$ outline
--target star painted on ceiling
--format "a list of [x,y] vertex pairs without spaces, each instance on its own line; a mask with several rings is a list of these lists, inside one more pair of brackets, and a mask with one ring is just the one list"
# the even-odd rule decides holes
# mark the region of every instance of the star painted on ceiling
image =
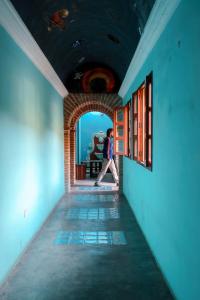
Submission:
[[76,72],[78,73],[75,73],[74,80],[80,80],[83,75],[84,74],[80,72]]

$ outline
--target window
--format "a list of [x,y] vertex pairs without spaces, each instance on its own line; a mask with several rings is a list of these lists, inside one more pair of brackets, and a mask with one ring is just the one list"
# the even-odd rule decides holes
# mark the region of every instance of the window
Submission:
[[137,93],[134,93],[133,96],[132,104],[133,114],[133,159],[136,160],[138,159],[138,97]]
[[142,163],[143,164],[145,164],[146,160],[146,135],[145,137],[146,131],[146,112],[145,93],[145,85],[143,85],[138,91],[138,161]]
[[127,105],[123,107],[117,107],[114,111],[114,151],[116,155],[128,155],[128,107]]
[[119,107],[115,109],[114,114],[114,135],[115,141],[114,146],[115,154],[128,156],[147,168],[152,169],[152,72],[148,77],[147,75],[145,82],[133,93],[132,98],[124,107]]
[[152,168],[152,74],[150,74],[146,79],[146,90],[147,112],[147,167]]
[[132,102],[131,100],[127,103],[128,119],[128,151],[127,155],[130,159],[133,158],[133,148],[132,137],[133,133],[132,118]]
[[146,79],[145,83],[143,83],[140,87],[133,95],[132,104],[133,108],[133,112],[132,116],[133,120],[133,152],[134,152],[133,156],[136,161],[141,164],[150,169],[152,168],[152,75],[150,74]]

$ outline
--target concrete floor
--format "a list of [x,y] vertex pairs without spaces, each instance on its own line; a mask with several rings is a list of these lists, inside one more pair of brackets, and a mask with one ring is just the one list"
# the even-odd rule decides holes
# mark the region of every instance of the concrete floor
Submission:
[[91,192],[95,192],[110,191],[117,192],[119,189],[114,182],[113,178],[111,174],[106,174],[103,179],[104,180],[100,183],[100,187],[94,187],[94,184],[96,180],[95,178],[91,179],[92,178],[88,178],[84,180],[76,180],[75,184],[73,185],[71,191],[74,192],[87,192],[87,193]]
[[112,192],[105,194],[76,194],[66,195],[61,201],[28,249],[11,275],[0,291],[0,300],[105,300],[109,299],[116,300],[158,300],[173,299],[154,260],[127,202],[122,196]]

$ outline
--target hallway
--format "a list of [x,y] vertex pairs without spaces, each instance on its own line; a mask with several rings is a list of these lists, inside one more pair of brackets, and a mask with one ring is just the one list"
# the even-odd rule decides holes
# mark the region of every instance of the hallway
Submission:
[[[167,299],[200,300],[200,191],[199,187],[200,167],[200,105],[198,89],[200,74],[200,1],[194,0],[31,0],[0,0],[0,232],[0,300],[163,300]],[[102,167],[111,164],[116,165],[117,175],[108,172],[100,183]]]
[[131,210],[125,198],[115,193],[101,193],[96,194],[73,194],[64,196],[25,253],[1,290],[0,295],[0,300],[105,300],[109,299],[118,300],[124,299],[129,300],[165,300],[173,299],[154,260],[145,240],[138,226]]

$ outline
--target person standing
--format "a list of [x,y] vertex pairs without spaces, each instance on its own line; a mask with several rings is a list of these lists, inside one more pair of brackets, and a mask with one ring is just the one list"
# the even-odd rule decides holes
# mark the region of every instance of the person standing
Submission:
[[109,128],[107,131],[107,136],[104,141],[103,154],[103,161],[102,168],[100,172],[94,185],[96,186],[100,186],[100,183],[105,175],[108,169],[109,168],[112,173],[114,180],[117,185],[119,185],[119,179],[116,168],[114,160],[114,154],[113,135],[113,128]]

